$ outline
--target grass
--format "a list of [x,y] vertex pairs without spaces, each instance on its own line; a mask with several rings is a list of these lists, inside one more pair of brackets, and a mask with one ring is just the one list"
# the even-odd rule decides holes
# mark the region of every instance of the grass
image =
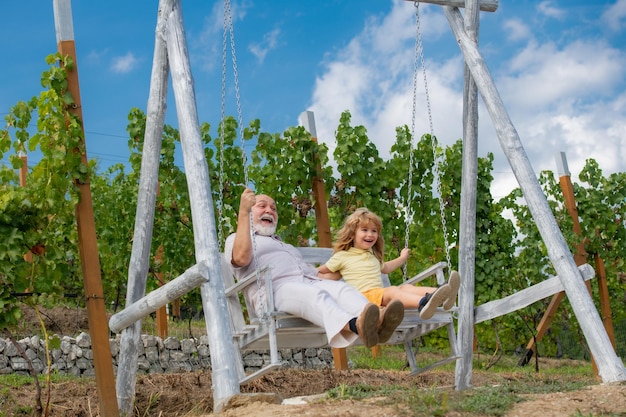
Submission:
[[[499,362],[486,371],[479,356],[473,361],[473,381],[481,380],[480,374],[490,374],[489,385],[479,386],[474,385],[470,390],[454,391],[447,387],[416,388],[408,390],[404,387],[387,386],[375,387],[361,385],[337,387],[327,392],[329,398],[362,400],[367,398],[374,399],[384,397],[383,404],[390,405],[403,404],[404,408],[396,410],[400,416],[421,415],[443,416],[451,412],[475,414],[479,416],[504,416],[516,402],[525,401],[524,396],[528,394],[543,394],[578,390],[597,383],[590,363],[570,360],[542,360],[539,374],[535,371],[534,366],[517,367],[518,357],[509,357],[503,356]],[[406,363],[403,347],[385,346],[383,357],[373,358],[370,350],[362,347],[350,348],[348,355],[355,368],[378,369],[402,369]],[[417,359],[430,358],[434,361],[442,355],[421,351]],[[454,362],[437,369],[454,372],[455,366]]]
[[[437,386],[430,383],[410,387],[393,385],[372,386],[360,383],[353,385],[342,384],[328,391],[326,396],[330,399],[349,399],[374,402],[378,404],[393,407],[397,416],[443,416],[448,415],[503,416],[517,403],[525,400],[524,396],[528,394],[543,394],[576,390],[596,383],[590,362],[542,359],[540,372],[536,373],[533,366],[517,367],[518,358],[503,356],[499,362],[488,370],[483,370],[479,356],[473,363],[473,389],[462,391],[455,391],[449,386]],[[400,370],[406,365],[403,347],[385,346],[381,357],[373,358],[370,350],[363,347],[352,347],[347,351],[354,368],[373,369]],[[2,405],[12,401],[10,389],[33,384],[32,377],[12,374],[0,376],[0,417],[5,417]],[[52,374],[52,382],[78,381],[82,378]],[[136,410],[138,415],[150,415],[152,406],[159,399],[158,394],[150,398],[149,404],[144,411]],[[417,358],[437,360],[442,354],[425,350]],[[32,407],[26,406],[14,410],[14,415],[31,415]],[[455,364],[451,363],[440,368],[435,372],[453,373]],[[593,414],[583,414],[579,412],[572,417],[601,417]]]
[[[11,415],[16,416],[29,416],[34,415],[34,407],[31,405],[21,405],[16,407],[11,414],[6,414],[6,407],[17,401],[13,396],[12,391],[25,386],[30,387],[35,390],[33,377],[29,375],[10,374],[0,375],[0,417],[3,417]],[[50,376],[51,383],[55,384],[70,381],[74,382],[81,381],[86,382],[85,380],[74,376],[66,375],[61,375],[53,372]],[[42,374],[37,376],[43,391],[45,390],[46,382],[46,375]]]
[[[543,394],[576,390],[597,383],[590,363],[572,360],[541,360],[539,374],[535,370],[533,361],[524,367],[517,366],[518,356],[504,356],[487,371],[485,365],[491,356],[476,354],[473,366],[472,389],[456,392],[449,386],[406,387],[393,385],[371,386],[364,384],[349,385],[343,384],[327,391],[328,399],[349,399],[374,401],[397,408],[397,416],[426,415],[443,416],[449,413],[461,413],[479,416],[503,416],[515,404],[523,400],[526,394]],[[380,370],[406,370],[405,352],[403,346],[384,346],[382,356],[374,358],[371,350],[363,347],[352,347],[348,349],[348,356],[353,368]],[[31,376],[11,375],[0,375],[0,417],[5,417],[3,405],[12,402],[11,389],[34,384]],[[169,335],[182,339],[190,337],[199,337],[206,332],[204,321],[170,321],[168,325]],[[422,348],[418,356],[418,365],[423,366],[442,358],[441,351]],[[158,334],[156,321],[149,316],[143,322],[144,333]],[[81,378],[52,374],[52,382],[76,381]],[[454,374],[455,366],[453,362],[435,370]],[[32,410],[25,406],[17,415],[30,415]],[[579,413],[573,417],[600,417],[592,414]],[[150,405],[145,411],[139,414],[148,415],[150,411]],[[158,397],[153,397],[150,402],[158,401]],[[489,378],[480,377],[488,374]],[[490,382],[482,384],[481,380]]]
[[[169,319],[167,328],[169,337],[174,337],[180,340],[192,338],[198,338],[207,333],[205,321],[203,320],[175,320]],[[159,334],[156,319],[151,316],[148,316],[142,320],[142,334],[157,335]]]

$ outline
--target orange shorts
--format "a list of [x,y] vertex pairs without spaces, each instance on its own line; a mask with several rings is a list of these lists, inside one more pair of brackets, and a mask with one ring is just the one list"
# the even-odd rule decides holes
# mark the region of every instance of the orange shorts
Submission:
[[374,288],[362,292],[362,293],[370,302],[375,304],[379,306],[381,306],[385,289],[386,288]]

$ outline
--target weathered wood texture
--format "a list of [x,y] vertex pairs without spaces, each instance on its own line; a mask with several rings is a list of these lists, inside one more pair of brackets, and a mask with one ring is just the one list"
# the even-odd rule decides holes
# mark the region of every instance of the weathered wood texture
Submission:
[[181,2],[178,0],[173,3],[172,9],[163,11],[167,15],[166,40],[181,139],[182,151],[190,198],[196,256],[197,263],[207,260],[205,273],[211,278],[200,287],[202,302],[210,345],[214,403],[214,410],[219,412],[230,397],[240,393],[236,365],[235,352],[232,348],[232,332],[228,312],[220,261],[220,256],[212,197],[208,166],[205,157],[197,112],[193,79],[191,71],[184,29]]
[[[157,20],[150,86],[147,108],[145,132],[133,240],[129,265],[126,301],[126,307],[144,297],[149,267],[150,251],[152,239],[156,200],[158,191],[158,176],[163,127],[165,118],[169,71],[166,46],[163,34],[165,22],[162,15]],[[125,416],[132,415],[134,403],[136,376],[138,365],[138,352],[143,348],[141,340],[141,320],[144,316],[138,316],[133,322],[112,331],[116,332],[123,329],[120,342],[120,351],[118,359],[118,372],[116,380],[117,399],[121,414]],[[159,10],[166,8],[166,1],[160,0]]]
[[483,58],[475,42],[468,37],[463,26],[463,20],[458,9],[444,6],[444,12],[447,18],[482,97],[494,125],[500,143],[520,186],[532,215],[548,250],[548,254],[561,281],[592,352],[597,361],[600,376],[604,382],[626,381],[626,370],[612,347],[597,310],[586,289],[584,282],[579,279],[579,273],[568,246],[559,228],[524,150],[519,137],[508,115]]
[[[418,0],[419,3],[427,3],[439,5],[444,6],[459,7],[461,8],[466,7],[466,0]],[[479,0],[478,2],[481,11],[491,12],[495,12],[497,10],[499,1],[497,0]],[[408,1],[415,2],[415,0],[405,0]]]
[[156,311],[161,307],[183,296],[192,290],[199,287],[210,279],[206,274],[208,261],[203,261],[186,270],[183,274],[128,305],[122,310],[109,318],[109,327],[112,331],[117,333],[130,326],[139,320]]
[[[471,387],[472,379],[474,328],[475,269],[476,225],[476,209],[478,158],[478,92],[469,68],[465,64],[464,69],[463,115],[463,141],[461,199],[459,238],[459,270],[462,280],[459,295],[458,318],[458,333],[457,346],[462,358],[456,362],[455,373],[455,388],[460,391]],[[479,21],[479,10],[477,1],[467,1],[464,24],[466,32],[471,39],[478,43]]]
[[[475,323],[478,323],[508,314],[512,312],[526,307],[535,302],[563,291],[564,287],[562,281],[559,276],[554,276],[530,287],[524,289],[501,299],[488,302],[475,308]],[[581,283],[594,277],[595,273],[592,267],[585,263],[578,268],[580,272],[577,278]]]

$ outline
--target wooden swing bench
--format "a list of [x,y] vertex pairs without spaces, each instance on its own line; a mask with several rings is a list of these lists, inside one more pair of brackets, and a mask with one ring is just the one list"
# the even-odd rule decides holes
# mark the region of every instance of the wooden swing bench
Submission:
[[[275,310],[272,296],[267,296],[267,317],[261,318],[252,315],[251,304],[245,299],[247,311],[250,316],[247,321],[241,307],[240,294],[250,285],[257,285],[257,276],[254,272],[235,283],[231,268],[222,256],[222,269],[234,340],[235,344],[240,352],[254,350],[270,350],[270,363],[250,375],[245,375],[242,362],[239,367],[240,384],[244,384],[283,366],[279,357],[279,349],[296,348],[319,348],[328,346],[328,341],[324,329],[311,323],[305,319]],[[405,318],[385,345],[404,345],[408,364],[413,375],[458,359],[456,339],[452,311],[445,311],[441,307],[430,320],[420,319],[417,309],[405,309]],[[413,340],[419,337],[444,326],[447,327],[451,355],[446,358],[421,368],[417,366],[416,351],[413,346]],[[326,248],[299,247],[305,263],[321,264],[326,262],[332,254],[332,249]],[[445,280],[444,271],[448,264],[440,262],[408,280],[405,284],[416,284],[431,276],[436,276],[438,284],[443,284]],[[271,280],[260,279],[266,286],[267,294],[272,294]],[[258,271],[262,274],[269,273],[269,267]]]

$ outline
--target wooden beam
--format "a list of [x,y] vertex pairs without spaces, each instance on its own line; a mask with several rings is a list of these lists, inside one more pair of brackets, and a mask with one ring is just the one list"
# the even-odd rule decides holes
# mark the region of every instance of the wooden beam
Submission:
[[[558,275],[552,277],[532,286],[519,291],[513,294],[498,300],[488,302],[475,308],[475,324],[498,317],[502,316],[526,307],[535,302],[562,291],[564,287]],[[592,267],[587,264],[579,266],[579,277],[586,281],[594,277],[595,273]]]
[[161,307],[186,294],[192,290],[199,287],[208,281],[208,276],[206,272],[211,261],[203,261],[186,270],[183,274],[152,291],[140,299],[128,305],[121,311],[111,316],[109,320],[109,326],[112,331],[117,333],[130,326],[137,321],[146,316],[156,311]]
[[[465,8],[465,0],[418,0],[417,3],[427,3],[439,5],[444,6],[448,6],[461,8]],[[497,0],[479,0],[479,6],[481,11],[491,12],[495,12],[497,10],[499,1]],[[408,1],[415,2],[415,0],[405,0]]]

